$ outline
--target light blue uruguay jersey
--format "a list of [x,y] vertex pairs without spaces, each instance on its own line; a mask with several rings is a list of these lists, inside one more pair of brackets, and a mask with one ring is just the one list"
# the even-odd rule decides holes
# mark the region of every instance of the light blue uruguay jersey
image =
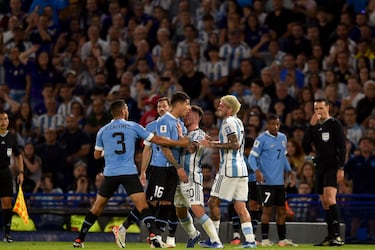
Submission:
[[[152,154],[150,164],[151,165],[156,166],[154,165],[158,163],[155,161],[155,157],[152,156],[156,155],[156,153],[161,151],[161,146],[157,145],[157,144],[146,141],[144,141],[144,144],[152,147]],[[157,125],[157,121],[159,120],[154,120],[146,125],[146,130],[154,134],[156,133]]]
[[286,155],[287,151],[286,152],[287,139],[285,134],[278,132],[277,136],[270,134],[269,131],[265,131],[257,137],[250,153],[249,160],[251,168],[255,171],[255,170],[259,169],[262,173],[264,177],[265,181],[262,185],[284,185],[284,171],[288,172],[292,170],[287,159]]
[[242,121],[236,117],[230,116],[222,121],[219,134],[219,139],[220,143],[228,143],[228,136],[232,135],[232,134],[236,135],[238,142],[241,146],[238,150],[226,149],[219,149],[220,157],[220,174],[224,175],[228,177],[244,177],[248,176],[247,167],[245,161],[243,157],[244,149],[244,129]]
[[136,139],[141,138],[148,141],[151,140],[154,135],[146,130],[140,125],[134,122],[121,119],[115,119],[100,129],[97,134],[95,149],[97,150],[104,151],[105,168],[103,174],[106,176],[128,175],[137,174],[137,169],[134,161],[135,147]]
[[[177,127],[177,123],[179,123],[183,129],[183,134],[186,134],[186,129],[182,121],[171,114],[171,113],[167,112],[161,117],[157,120],[156,133],[159,136],[163,136],[173,140],[179,140],[178,132]],[[158,167],[172,167],[173,165],[169,163],[167,159],[160,148],[160,150],[156,150],[156,152],[153,152],[152,161],[152,165]],[[175,159],[179,162],[181,150],[181,147],[169,147]]]
[[[202,156],[204,152],[204,147],[200,146],[197,146],[197,147],[193,153],[190,153],[188,148],[184,149],[181,155],[181,163],[186,173],[189,177],[189,181],[202,185],[203,178],[201,168],[201,162]],[[189,137],[190,141],[190,142],[194,142],[198,143],[206,137],[206,133],[201,129],[195,129],[197,130],[189,131],[187,135]]]

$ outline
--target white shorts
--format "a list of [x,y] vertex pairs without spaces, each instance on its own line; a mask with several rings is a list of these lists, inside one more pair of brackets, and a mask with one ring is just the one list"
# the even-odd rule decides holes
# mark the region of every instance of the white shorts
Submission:
[[191,207],[191,205],[200,205],[204,208],[204,200],[203,189],[202,185],[199,184],[192,181],[187,182],[189,183],[182,183],[177,186],[174,199],[174,205],[177,207]]
[[246,203],[248,196],[248,177],[232,177],[230,178],[226,176],[218,174],[216,174],[214,182],[211,191],[210,195],[213,196],[217,197],[222,200],[228,201],[230,202],[234,200],[237,201],[245,201]]

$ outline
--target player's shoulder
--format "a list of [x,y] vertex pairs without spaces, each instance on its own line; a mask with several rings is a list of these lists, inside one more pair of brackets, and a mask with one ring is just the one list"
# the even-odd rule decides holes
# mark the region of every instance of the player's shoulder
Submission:
[[287,138],[287,137],[284,133],[280,132],[278,132],[278,137],[283,140],[286,140]]

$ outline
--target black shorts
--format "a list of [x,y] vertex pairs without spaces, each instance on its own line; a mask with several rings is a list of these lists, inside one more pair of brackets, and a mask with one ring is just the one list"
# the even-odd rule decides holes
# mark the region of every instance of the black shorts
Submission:
[[331,167],[329,168],[316,168],[316,180],[315,178],[316,183],[315,188],[316,193],[321,194],[323,194],[323,191],[324,187],[333,187],[337,188],[337,176],[336,178],[337,172],[337,168]]
[[139,193],[143,192],[143,188],[140,182],[138,175],[134,174],[135,175],[131,175],[109,176],[105,176],[103,182],[100,187],[98,191],[98,194],[109,199],[110,198],[112,197],[117,190],[119,186],[119,185],[123,185],[126,191],[129,196],[135,193]]
[[9,168],[5,168],[7,169],[1,169],[0,172],[0,197],[13,197],[14,193],[13,192],[13,177],[11,172]]
[[173,202],[176,189],[179,179],[176,169],[173,167],[159,167],[151,166],[150,176],[148,185],[146,193],[147,200],[153,201],[151,200],[168,201]]
[[257,189],[256,182],[254,181],[248,183],[248,201],[252,200],[253,201],[257,201]]
[[277,185],[273,186],[269,185],[258,185],[257,188],[257,198],[258,204],[260,204],[265,207],[277,206],[281,206],[281,207],[285,206],[286,195],[285,188],[284,186]]

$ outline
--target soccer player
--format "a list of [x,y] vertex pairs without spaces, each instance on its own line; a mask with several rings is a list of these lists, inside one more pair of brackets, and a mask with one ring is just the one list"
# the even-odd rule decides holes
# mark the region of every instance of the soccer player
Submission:
[[[157,155],[152,152],[157,152],[159,147],[158,145],[154,144],[144,141],[144,148],[142,154],[141,179],[142,186],[146,186],[147,183],[146,178],[146,171],[148,176],[152,171],[153,167],[149,167],[150,162],[152,158],[150,157]],[[168,235],[166,241],[166,247],[171,248],[176,247],[175,240],[175,233],[177,229],[178,219],[176,215],[176,211],[174,206],[170,206],[170,209],[168,219]],[[170,112],[171,108],[170,103],[167,97],[162,97],[158,99],[157,106],[157,110],[159,117],[163,116],[166,112]],[[146,126],[146,130],[156,134],[157,120],[151,122]],[[152,214],[155,214],[158,208],[158,204],[156,207],[150,206],[150,208],[154,210]],[[165,227],[162,227],[161,230],[165,229]],[[155,163],[153,162],[151,165]]]
[[206,135],[204,131],[199,128],[199,123],[203,115],[203,111],[199,106],[192,105],[191,109],[184,119],[184,123],[188,131],[188,136],[191,142],[187,148],[185,148],[181,156],[181,162],[189,178],[189,183],[181,183],[177,186],[174,203],[175,203],[177,216],[179,218],[180,224],[188,234],[189,238],[186,247],[189,248],[193,248],[200,236],[200,232],[196,230],[191,216],[188,210],[190,207],[194,215],[198,220],[209,237],[211,243],[211,248],[224,248],[219,238],[218,234],[212,221],[205,212],[204,205],[204,199],[202,183],[203,179],[201,165],[201,158],[205,149],[198,144],[201,140],[205,139]]
[[286,218],[286,210],[285,205],[286,193],[284,183],[284,174],[285,172],[292,176],[293,174],[290,166],[286,157],[286,151],[287,139],[285,134],[279,132],[280,125],[280,121],[277,115],[271,114],[267,117],[266,126],[267,130],[259,135],[255,141],[249,157],[250,166],[254,171],[256,175],[258,197],[258,201],[262,206],[261,226],[262,236],[262,246],[271,246],[272,244],[268,238],[269,232],[269,222],[272,216],[273,207],[276,207],[276,222],[279,239],[278,244],[280,246],[298,246],[286,237],[286,226],[285,222]]
[[[252,219],[253,232],[256,233],[257,226],[260,219],[260,215],[259,206],[257,203],[256,180],[255,173],[251,168],[248,159],[254,140],[253,138],[245,138],[244,149],[244,158],[247,165],[248,173],[248,202],[247,207],[250,211],[250,215]],[[233,245],[238,245],[241,243],[240,234],[240,225],[241,223],[238,214],[234,211],[234,207],[231,203],[228,210],[232,212],[232,219],[233,237],[230,243]]]
[[[114,119],[109,123],[100,129],[97,134],[94,154],[94,158],[97,159],[104,157],[105,162],[104,173],[104,180],[98,191],[94,205],[86,216],[78,236],[72,246],[79,248],[84,248],[84,241],[89,229],[94,223],[103,211],[105,206],[121,183],[136,207],[135,208],[141,216],[146,225],[152,225],[153,221],[151,215],[142,186],[138,177],[137,170],[134,160],[135,147],[136,139],[141,138],[148,141],[162,145],[179,146],[188,146],[188,139],[184,138],[179,141],[175,141],[155,135],[147,131],[141,126],[135,122],[127,121],[128,115],[128,108],[126,104],[123,100],[116,100],[111,105],[110,110]],[[119,241],[119,237],[116,237],[116,242],[120,248],[125,248],[125,241]],[[154,244],[161,244],[156,238]]]
[[[229,201],[234,203],[234,208],[240,218],[242,231],[245,237],[245,241],[241,247],[246,248],[256,248],[256,245],[250,215],[246,207],[248,188],[248,173],[246,164],[243,157],[244,147],[244,129],[242,121],[236,115],[240,109],[241,105],[235,96],[231,95],[226,95],[221,98],[217,111],[218,116],[223,119],[219,134],[220,141],[202,140],[200,144],[205,147],[218,148],[220,153],[220,167],[211,190],[211,196],[208,202],[210,210],[210,216],[214,223],[217,231],[219,231],[220,219],[220,206],[221,200]],[[198,242],[201,247],[210,247],[212,242],[208,241]]]
[[[146,195],[149,202],[153,207],[159,206],[157,212],[155,213],[156,231],[156,236],[157,242],[162,242],[161,229],[167,226],[169,217],[172,209],[176,188],[179,180],[182,182],[188,182],[188,178],[183,168],[179,162],[180,157],[181,147],[170,147],[158,146],[153,152],[151,164],[151,169],[148,186],[146,191]],[[177,92],[172,96],[171,101],[172,109],[157,120],[156,134],[162,136],[172,139],[178,139],[178,132],[181,128],[185,133],[186,129],[180,119],[186,115],[190,109],[190,98],[185,92]],[[157,246],[151,241],[151,245]]]
[[0,111],[0,181],[1,185],[0,192],[1,207],[3,212],[4,230],[4,236],[3,241],[7,243],[13,243],[13,240],[10,235],[12,212],[13,186],[13,177],[11,171],[10,164],[10,160],[13,155],[18,167],[18,171],[17,182],[22,185],[24,178],[24,168],[22,155],[15,135],[8,130],[9,122],[8,114],[4,111]]
[[344,242],[340,235],[340,220],[339,209],[336,203],[337,184],[344,181],[344,167],[346,152],[345,142],[346,138],[342,126],[338,120],[330,116],[329,111],[329,105],[327,100],[321,98],[314,101],[314,113],[306,130],[303,139],[303,147],[306,154],[311,154],[313,144],[315,148],[315,156],[314,161],[316,172],[316,190],[319,195],[322,206],[325,211],[328,231],[328,236],[320,243],[314,244],[317,246],[343,246]]

